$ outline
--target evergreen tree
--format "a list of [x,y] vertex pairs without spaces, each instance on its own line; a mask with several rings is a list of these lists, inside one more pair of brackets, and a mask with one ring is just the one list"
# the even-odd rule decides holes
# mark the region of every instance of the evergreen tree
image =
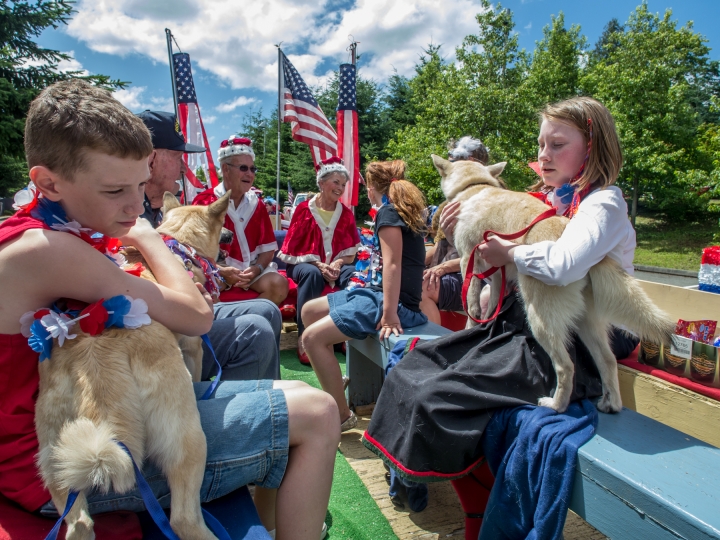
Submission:
[[68,21],[72,14],[72,0],[39,0],[35,2],[15,2],[0,0],[0,196],[8,196],[27,183],[27,169],[24,162],[23,142],[25,119],[30,103],[43,88],[59,80],[70,78],[82,78],[100,86],[112,89],[123,87],[126,83],[101,75],[84,75],[79,72],[59,72],[57,66],[60,61],[72,59],[68,54],[39,46],[34,40],[48,27],[57,28]]

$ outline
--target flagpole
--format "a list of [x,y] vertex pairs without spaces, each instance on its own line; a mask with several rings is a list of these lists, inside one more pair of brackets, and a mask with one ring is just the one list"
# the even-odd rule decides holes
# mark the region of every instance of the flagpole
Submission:
[[281,139],[282,111],[282,53],[280,47],[281,43],[277,45],[278,51],[278,120],[277,124],[278,128],[277,143],[277,160],[276,167],[277,171],[276,182],[276,230],[281,230],[280,209],[279,201],[280,202],[279,192],[280,188],[280,175],[281,171],[280,167]]
[[[173,61],[172,42],[173,37],[170,29],[166,28],[165,30],[166,36],[169,60],[169,66],[170,70],[174,105],[174,110],[177,120],[179,117],[178,98]],[[184,202],[187,206],[191,201],[188,201],[186,181],[185,175],[181,171],[181,176]]]

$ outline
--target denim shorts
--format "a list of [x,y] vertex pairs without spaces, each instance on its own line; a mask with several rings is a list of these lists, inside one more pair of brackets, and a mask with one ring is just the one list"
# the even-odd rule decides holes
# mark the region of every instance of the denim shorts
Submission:
[[[376,328],[382,317],[383,305],[383,292],[365,288],[351,289],[328,294],[329,314],[335,324],[342,333],[351,338],[361,340],[377,333]],[[402,328],[409,328],[426,323],[428,319],[423,313],[413,311],[399,303],[397,312]]]
[[[202,502],[207,502],[223,496],[249,483],[266,488],[277,488],[280,484],[287,466],[289,445],[287,404],[283,390],[272,389],[273,380],[221,382],[210,399],[197,402],[202,426],[207,442],[207,462],[200,494]],[[137,512],[144,511],[145,506],[137,488],[124,494],[91,492],[87,495],[90,514],[122,510]],[[170,504],[170,492],[166,480],[161,471],[154,463],[147,461],[142,468],[143,474],[162,506],[167,508]],[[210,382],[194,383],[196,398],[202,397]],[[48,516],[58,516],[51,501],[40,509],[41,514]]]

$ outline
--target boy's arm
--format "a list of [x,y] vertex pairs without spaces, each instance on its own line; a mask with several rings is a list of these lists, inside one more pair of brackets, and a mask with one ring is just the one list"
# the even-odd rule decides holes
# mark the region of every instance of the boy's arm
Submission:
[[64,232],[41,231],[42,237],[35,242],[36,246],[15,260],[19,270],[25,277],[25,282],[37,291],[33,295],[46,300],[37,309],[60,298],[71,298],[91,303],[103,298],[126,294],[133,298],[141,298],[147,302],[149,316],[174,331],[188,335],[200,335],[208,332],[213,322],[213,312],[184,269],[166,247],[159,235],[149,226],[145,229],[139,227],[124,239],[140,250],[157,279],[156,283],[125,273],[106,257],[75,236]]
[[403,333],[397,312],[400,291],[402,267],[402,232],[400,227],[386,226],[381,228],[378,232],[382,253],[383,266],[382,270],[383,304],[383,312],[381,320],[378,326],[380,339],[389,337],[393,332],[396,336]]

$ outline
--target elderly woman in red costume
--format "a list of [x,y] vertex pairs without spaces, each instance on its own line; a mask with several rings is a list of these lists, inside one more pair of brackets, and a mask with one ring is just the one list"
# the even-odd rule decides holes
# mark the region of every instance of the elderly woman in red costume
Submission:
[[[276,256],[287,263],[287,276],[295,281],[298,287],[297,308],[299,338],[303,333],[302,310],[305,303],[321,296],[327,284],[344,288],[355,270],[352,263],[360,244],[360,240],[352,211],[339,202],[350,175],[339,158],[333,157],[320,163],[317,169],[317,182],[320,192],[311,199],[298,205],[293,215],[290,226],[281,250]],[[311,364],[302,346],[302,340],[298,338],[298,356],[303,364]]]

